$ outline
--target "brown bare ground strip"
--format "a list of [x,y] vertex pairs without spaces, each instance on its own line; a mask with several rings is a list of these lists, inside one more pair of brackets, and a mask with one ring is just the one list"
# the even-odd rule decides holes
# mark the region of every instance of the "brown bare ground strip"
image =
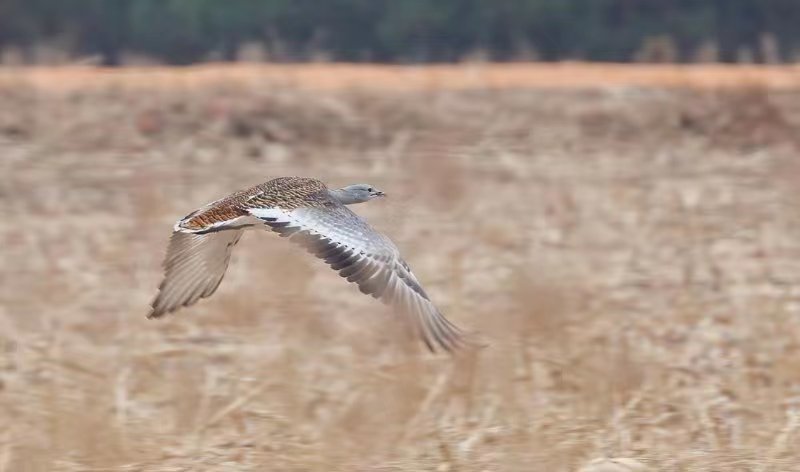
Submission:
[[330,64],[197,65],[183,68],[157,67],[110,69],[79,67],[40,67],[0,69],[0,83],[23,80],[45,89],[72,90],[98,86],[141,87],[200,87],[221,81],[257,85],[269,83],[319,90],[366,89],[407,91],[527,88],[596,88],[630,86],[705,89],[765,88],[787,90],[800,87],[800,67],[788,65],[774,66],[742,65],[663,65],[566,63],[516,63],[494,64],[473,63],[453,65],[409,66],[385,65]]

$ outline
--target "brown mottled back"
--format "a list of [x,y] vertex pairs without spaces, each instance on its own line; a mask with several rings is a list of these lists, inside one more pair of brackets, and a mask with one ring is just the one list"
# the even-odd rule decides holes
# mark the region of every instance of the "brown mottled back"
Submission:
[[324,207],[331,203],[327,193],[327,188],[323,182],[315,179],[296,177],[280,177],[247,189],[239,191],[193,212],[180,221],[179,225],[184,228],[192,230],[202,230],[214,224],[232,220],[239,217],[248,215],[247,210],[253,208],[271,208],[276,207],[289,210],[304,207]]

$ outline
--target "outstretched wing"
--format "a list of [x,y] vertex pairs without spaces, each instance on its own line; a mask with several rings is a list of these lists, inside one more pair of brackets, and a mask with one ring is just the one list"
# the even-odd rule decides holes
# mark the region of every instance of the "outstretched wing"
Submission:
[[220,284],[228,265],[232,248],[240,239],[244,229],[226,229],[219,227],[213,231],[204,233],[195,233],[176,231],[172,234],[164,263],[165,276],[159,288],[159,292],[152,304],[152,310],[147,318],[160,317],[181,307],[191,305],[201,298],[210,296]]
[[356,283],[361,291],[390,305],[409,318],[411,325],[431,351],[435,351],[436,344],[449,352],[463,343],[460,330],[445,318],[433,304],[408,266],[402,259],[396,246],[385,236],[375,230],[361,218],[342,204],[323,208],[309,207],[287,210],[276,208],[256,208],[248,210],[250,214],[262,220],[274,231],[305,247],[309,252],[322,259],[349,281]]

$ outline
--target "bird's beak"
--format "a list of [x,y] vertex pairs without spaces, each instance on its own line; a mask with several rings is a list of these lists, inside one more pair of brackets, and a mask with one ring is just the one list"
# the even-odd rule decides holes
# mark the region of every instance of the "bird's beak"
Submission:
[[384,197],[387,195],[383,192],[381,191],[377,191],[372,194],[376,197]]

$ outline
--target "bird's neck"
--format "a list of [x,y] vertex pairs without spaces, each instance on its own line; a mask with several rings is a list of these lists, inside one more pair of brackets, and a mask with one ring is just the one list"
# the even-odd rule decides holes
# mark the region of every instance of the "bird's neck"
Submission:
[[333,189],[329,191],[330,196],[335,200],[344,205],[349,205],[363,202],[363,200],[357,199],[350,193],[343,189]]

